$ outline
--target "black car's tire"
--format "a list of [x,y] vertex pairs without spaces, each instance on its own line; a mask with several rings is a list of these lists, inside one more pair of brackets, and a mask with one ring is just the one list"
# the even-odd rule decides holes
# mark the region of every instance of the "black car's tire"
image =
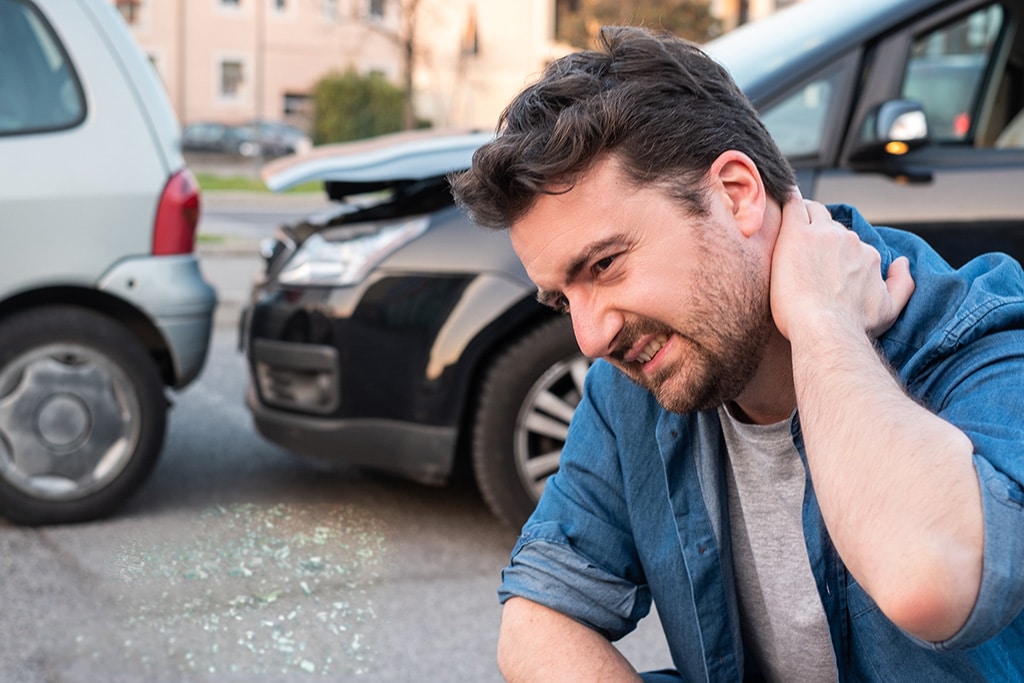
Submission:
[[579,351],[568,318],[557,318],[540,325],[502,350],[488,369],[483,382],[473,425],[472,452],[474,474],[482,496],[496,516],[514,528],[520,527],[535,507],[548,476],[556,472],[569,421],[582,393],[583,379],[590,362]]
[[134,492],[150,473],[162,448],[168,405],[156,365],[141,344],[129,332],[111,319],[78,307],[53,306],[19,313],[0,323],[0,513],[16,523],[32,525],[79,522],[107,515]]

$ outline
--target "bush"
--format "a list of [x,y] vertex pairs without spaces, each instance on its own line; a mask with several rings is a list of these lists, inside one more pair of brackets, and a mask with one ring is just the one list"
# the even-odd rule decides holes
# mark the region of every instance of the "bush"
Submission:
[[313,88],[314,114],[312,136],[314,144],[355,140],[403,130],[403,90],[387,81],[384,76],[378,73],[359,75],[351,68],[344,73],[332,72],[320,79]]

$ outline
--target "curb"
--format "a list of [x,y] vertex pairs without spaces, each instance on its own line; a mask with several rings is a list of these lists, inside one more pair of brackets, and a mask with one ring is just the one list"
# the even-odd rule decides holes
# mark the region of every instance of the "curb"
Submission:
[[309,207],[316,208],[332,206],[333,202],[324,193],[314,192],[273,193],[269,191],[264,192],[245,190],[203,190],[201,194],[201,206],[212,207],[266,206],[293,207]]
[[209,256],[232,256],[260,258],[259,247],[261,239],[236,235],[231,235],[211,233],[200,233],[197,237],[194,252],[198,257]]

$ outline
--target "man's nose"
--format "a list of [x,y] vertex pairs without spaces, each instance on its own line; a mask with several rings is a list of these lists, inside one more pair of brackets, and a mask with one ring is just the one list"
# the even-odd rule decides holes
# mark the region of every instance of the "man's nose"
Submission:
[[621,316],[611,309],[593,301],[578,302],[574,301],[570,305],[571,317],[575,336],[580,349],[585,356],[592,358],[607,357],[612,349],[612,345],[621,327]]

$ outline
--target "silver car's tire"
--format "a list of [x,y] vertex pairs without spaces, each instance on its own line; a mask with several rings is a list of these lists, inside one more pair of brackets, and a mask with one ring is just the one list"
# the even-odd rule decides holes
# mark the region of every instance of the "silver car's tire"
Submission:
[[481,493],[492,511],[502,520],[514,528],[520,527],[535,507],[548,478],[557,471],[569,423],[582,394],[583,380],[590,363],[579,351],[568,318],[558,318],[546,322],[505,348],[490,366],[484,379],[473,426],[472,450],[474,474]]
[[167,402],[155,363],[135,337],[117,323],[101,315],[77,307],[55,306],[20,313],[0,322],[0,511],[12,521],[30,525],[78,522],[106,515],[137,489],[151,471],[159,454],[165,433]]

